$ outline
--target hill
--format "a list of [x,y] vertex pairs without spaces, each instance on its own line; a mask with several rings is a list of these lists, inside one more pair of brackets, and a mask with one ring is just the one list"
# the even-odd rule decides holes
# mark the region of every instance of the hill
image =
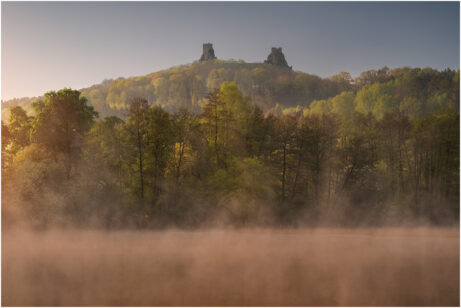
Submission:
[[[200,60],[188,65],[183,65],[141,76],[106,80],[98,84],[79,90],[88,100],[102,118],[114,115],[122,118],[126,118],[130,98],[141,97],[147,99],[149,104],[161,106],[168,112],[174,112],[184,107],[195,113],[200,113],[207,94],[220,87],[223,82],[231,81],[236,83],[243,95],[251,97],[253,103],[266,112],[292,108],[327,108],[327,102],[344,91],[353,91],[357,101],[361,99],[363,105],[370,105],[367,111],[373,111],[375,105],[385,107],[381,112],[389,108],[406,109],[408,104],[415,105],[412,101],[418,101],[419,109],[410,112],[419,114],[433,111],[433,108],[426,108],[428,104],[444,106],[448,104],[458,109],[459,70],[456,72],[452,70],[439,71],[429,68],[415,68],[403,67],[390,70],[386,67],[378,70],[365,71],[354,80],[349,73],[342,72],[329,78],[321,78],[311,74],[295,71],[288,65],[280,48],[273,48],[265,63],[247,63],[242,60],[232,60],[226,61],[217,59],[211,44],[204,44],[203,54]],[[2,102],[2,120],[6,121],[9,115],[8,109],[13,106],[22,106],[28,113],[32,112],[30,104],[35,98],[20,98]],[[384,97],[386,101],[377,102]]]
[[[278,104],[285,107],[298,106],[308,107],[311,101],[318,99],[325,99],[335,96],[345,89],[341,82],[321,78],[314,75],[294,71],[288,67],[279,66],[266,63],[246,63],[242,61],[225,61],[216,59],[207,61],[198,61],[188,65],[183,65],[142,76],[105,80],[101,83],[80,90],[102,117],[114,115],[124,118],[130,98],[139,96],[147,99],[150,104],[159,105],[168,111],[173,112],[183,107],[199,113],[204,99],[208,93],[220,87],[223,82],[234,80],[245,96],[251,96],[253,102],[259,106],[266,112]],[[18,105],[30,112],[30,103],[36,98],[21,98],[2,102],[2,119],[5,120],[6,112],[9,107]]]
[[[264,64],[217,60],[211,47],[207,43],[202,61],[139,77],[106,81],[81,91],[69,89],[47,92],[42,100],[33,103],[35,117],[29,117],[21,107],[11,108],[10,120],[2,123],[2,171],[8,180],[4,189],[12,202],[32,219],[47,224],[58,216],[79,226],[92,223],[92,217],[106,226],[159,227],[169,225],[195,226],[227,221],[235,225],[314,224],[327,220],[336,225],[343,223],[349,225],[399,223],[398,218],[439,224],[454,223],[459,215],[459,71],[407,67],[366,71],[354,79],[346,72],[327,79],[292,71],[279,48],[274,48]],[[181,107],[192,109],[196,114],[183,110],[173,113]],[[113,113],[124,118],[104,117]],[[13,103],[28,105],[25,99]],[[101,114],[97,120],[93,105]],[[209,93],[219,86],[218,92]]]

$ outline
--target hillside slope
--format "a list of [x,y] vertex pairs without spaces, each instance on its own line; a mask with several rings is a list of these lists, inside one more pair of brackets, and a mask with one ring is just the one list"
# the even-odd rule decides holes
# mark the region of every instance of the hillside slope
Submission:
[[[200,111],[203,100],[209,92],[217,88],[225,81],[235,81],[245,96],[251,96],[253,102],[266,111],[272,108],[277,104],[287,107],[300,105],[307,107],[313,100],[333,97],[345,89],[340,82],[321,78],[314,75],[294,71],[289,68],[263,63],[247,63],[240,61],[211,60],[202,62],[198,61],[188,65],[179,66],[142,76],[112,80],[106,80],[101,83],[80,90],[102,117],[110,115],[116,115],[124,118],[128,107],[129,99],[138,96],[146,98],[150,104],[160,105],[171,112],[184,107],[196,112]],[[16,105],[21,106],[30,112],[30,103],[34,98],[24,98],[6,101],[2,103],[2,119],[5,119],[7,108]]]
[[[150,104],[162,106],[167,112],[174,112],[181,108],[185,108],[199,114],[208,93],[220,87],[223,82],[234,81],[245,96],[250,96],[253,102],[266,112],[276,109],[279,114],[282,109],[322,109],[331,110],[331,100],[344,91],[353,91],[354,106],[359,104],[358,111],[378,113],[400,110],[410,115],[417,116],[433,112],[448,105],[459,111],[459,71],[449,70],[439,71],[429,68],[417,68],[401,67],[390,70],[385,67],[381,69],[366,71],[353,80],[348,73],[340,73],[332,77],[323,79],[317,76],[301,72],[297,72],[288,67],[262,63],[246,63],[242,61],[226,61],[214,59],[207,61],[198,61],[188,65],[179,66],[142,76],[112,80],[105,80],[101,83],[80,90],[99,114],[100,118],[113,115],[126,119],[130,98],[141,97],[147,99]],[[35,98],[20,98],[2,102],[2,121],[8,121],[10,106],[20,106],[32,115],[31,103]]]
[[82,94],[89,99],[90,103],[103,115],[115,114],[121,116],[127,108],[129,99],[138,96],[146,98],[150,103],[159,105],[172,113],[180,108],[187,108],[195,112],[199,112],[204,99],[208,93],[220,87],[223,82],[234,80],[245,96],[251,96],[252,100],[264,110],[268,110],[278,104],[288,107],[297,105],[306,106],[313,100],[326,98],[334,96],[342,90],[337,83],[304,73],[295,72],[290,69],[262,63],[248,63],[233,61],[212,60],[214,61],[196,62],[190,65],[180,66],[143,76],[109,81],[82,90]]

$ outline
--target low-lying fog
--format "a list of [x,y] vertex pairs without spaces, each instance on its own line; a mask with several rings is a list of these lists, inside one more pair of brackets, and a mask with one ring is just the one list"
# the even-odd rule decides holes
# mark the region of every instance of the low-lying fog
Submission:
[[355,306],[414,305],[459,306],[459,229],[449,228],[325,229],[308,229],[273,230],[265,229],[188,231],[65,231],[61,230],[34,232],[5,231],[2,237],[2,305],[25,306],[78,306],[82,305],[175,306],[227,306],[266,306],[283,305],[322,306],[351,305]]

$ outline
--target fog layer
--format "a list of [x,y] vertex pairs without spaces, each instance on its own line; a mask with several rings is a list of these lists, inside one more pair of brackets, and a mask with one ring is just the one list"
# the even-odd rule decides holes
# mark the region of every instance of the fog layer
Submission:
[[355,306],[414,305],[459,306],[459,229],[412,229],[385,228],[377,229],[217,230],[185,232],[181,231],[61,231],[27,232],[2,232],[2,306],[56,306],[105,305],[152,306],[157,305],[198,306],[267,306],[282,305],[323,306],[350,305]]

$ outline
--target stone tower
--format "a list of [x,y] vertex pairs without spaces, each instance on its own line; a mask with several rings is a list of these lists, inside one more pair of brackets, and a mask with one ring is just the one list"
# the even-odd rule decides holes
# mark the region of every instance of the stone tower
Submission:
[[282,47],[278,48],[272,47],[271,50],[271,52],[268,57],[266,61],[263,62],[265,63],[283,67],[291,68],[290,65],[289,67],[282,51]]
[[216,59],[216,58],[213,47],[211,43],[204,43],[203,46],[203,53],[200,59],[200,61],[206,61]]

